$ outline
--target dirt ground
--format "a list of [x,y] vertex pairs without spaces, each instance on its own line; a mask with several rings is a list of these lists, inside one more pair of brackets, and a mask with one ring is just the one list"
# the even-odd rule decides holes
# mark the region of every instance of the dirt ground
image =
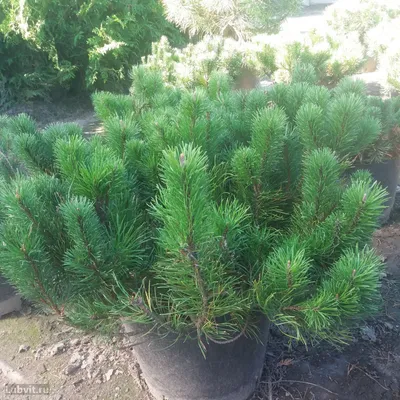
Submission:
[[25,113],[29,115],[36,121],[39,128],[43,128],[48,125],[54,123],[62,123],[73,122],[81,125],[83,130],[86,135],[103,132],[100,123],[95,115],[90,97],[86,96],[67,96],[61,100],[56,100],[52,102],[41,100],[36,100],[14,105],[4,113],[11,116],[17,115],[21,113]]
[[[35,315],[29,307],[25,307],[23,312],[0,320],[0,399],[49,400],[105,400],[116,399],[149,400],[146,390],[141,386],[140,375],[126,342],[121,337],[108,338],[92,335],[86,335],[79,331],[67,326],[61,321],[51,316]],[[29,396],[23,395],[7,394],[6,390],[10,388],[10,383],[48,384],[50,389],[50,395],[35,395]]]

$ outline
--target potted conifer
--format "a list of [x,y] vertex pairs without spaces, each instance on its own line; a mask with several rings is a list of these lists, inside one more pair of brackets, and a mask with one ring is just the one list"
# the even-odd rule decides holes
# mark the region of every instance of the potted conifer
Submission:
[[[276,102],[285,106],[284,102],[288,103],[287,108],[292,111],[302,143],[308,148],[319,148],[328,147],[336,152],[340,159],[347,161],[352,171],[359,170],[368,170],[372,175],[389,193],[381,218],[381,222],[386,222],[389,218],[394,202],[399,177],[400,123],[400,101],[397,97],[384,100],[378,97],[366,96],[365,82],[344,78],[332,92],[324,88],[315,88],[307,89],[307,84],[298,84],[275,90],[278,93],[287,91],[288,95],[273,96]],[[296,91],[300,99],[294,106],[288,101],[291,91]],[[309,90],[318,92],[317,96],[308,96]],[[301,102],[301,107],[295,106]]]
[[122,325],[135,342],[134,348],[150,390],[157,399],[183,400],[214,399],[245,400],[251,395],[260,376],[267,343],[269,323],[273,323],[287,335],[302,341],[314,338],[346,342],[350,325],[375,312],[379,303],[379,279],[382,263],[369,246],[385,199],[385,193],[366,171],[359,171],[344,180],[345,167],[340,157],[327,147],[315,148],[306,140],[294,107],[301,108],[305,98],[323,106],[327,99],[323,88],[302,86],[291,88],[286,109],[272,105],[272,95],[276,102],[285,89],[279,86],[267,94],[260,90],[245,92],[233,91],[231,79],[218,73],[212,75],[207,90],[177,90],[163,86],[161,76],[139,68],[134,71],[132,94],[127,96],[98,93],[93,98],[96,111],[103,120],[106,134],[86,141],[78,127],[72,124],[51,125],[40,133],[29,118],[23,115],[8,120],[2,125],[1,134],[13,140],[6,153],[25,168],[7,178],[0,187],[1,210],[1,271],[26,297],[63,316],[69,322],[87,329],[102,330],[118,329]]

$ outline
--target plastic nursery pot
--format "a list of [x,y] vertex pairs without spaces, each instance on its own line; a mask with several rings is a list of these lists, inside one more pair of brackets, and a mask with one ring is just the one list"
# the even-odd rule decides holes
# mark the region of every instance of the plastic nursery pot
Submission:
[[256,75],[255,72],[250,69],[246,68],[242,68],[240,74],[236,77],[235,82],[235,89],[240,90],[251,90],[255,88],[260,84],[259,79]]
[[390,216],[395,200],[396,192],[399,179],[400,169],[400,159],[397,158],[377,163],[360,163],[355,165],[355,169],[357,170],[361,169],[368,170],[376,181],[381,184],[381,186],[387,190],[388,194],[388,199],[385,204],[386,207],[380,219],[380,223],[385,223],[389,220]]
[[196,340],[177,338],[176,334],[170,332],[165,336],[161,335],[154,329],[149,331],[149,325],[142,325],[131,323],[124,324],[124,332],[129,334],[133,344],[133,351],[136,356],[149,389],[156,400],[247,400],[255,390],[262,373],[270,324],[264,316],[258,321],[259,340],[242,336],[231,343],[225,344],[218,344],[211,342],[207,345],[206,359],[202,354]]

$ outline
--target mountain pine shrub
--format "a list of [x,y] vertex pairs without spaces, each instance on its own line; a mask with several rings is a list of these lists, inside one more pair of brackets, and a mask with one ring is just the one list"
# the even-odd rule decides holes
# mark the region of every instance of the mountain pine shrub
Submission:
[[105,135],[85,140],[78,125],[57,123],[40,132],[26,115],[0,120],[3,179],[0,186],[1,212],[1,271],[25,297],[86,329],[115,329],[124,320],[165,328],[197,341],[204,352],[209,341],[224,342],[242,334],[257,335],[255,322],[261,311],[286,334],[299,340],[318,338],[341,342],[348,339],[350,325],[378,311],[381,261],[371,248],[371,237],[383,208],[385,193],[367,172],[345,173],[351,158],[364,151],[379,136],[382,122],[378,107],[367,102],[359,90],[346,82],[334,92],[304,83],[277,85],[269,92],[255,90],[247,92],[233,91],[231,78],[219,73],[213,74],[206,89],[179,90],[163,85],[161,78],[141,67],[133,71],[134,82],[131,95],[124,97],[108,93],[97,93],[93,98],[94,105],[105,126]]

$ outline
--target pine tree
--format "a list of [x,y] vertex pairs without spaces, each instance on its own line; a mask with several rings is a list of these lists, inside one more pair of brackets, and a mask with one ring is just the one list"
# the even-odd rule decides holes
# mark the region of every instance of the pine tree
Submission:
[[199,1],[187,0],[163,0],[163,4],[165,8],[168,19],[176,24],[183,31],[188,31],[191,36],[195,35],[214,34],[225,36],[232,36],[239,39],[243,39],[252,34],[270,32],[277,32],[282,21],[289,16],[295,13],[300,7],[301,3],[296,0],[288,0],[277,2],[265,0],[249,1],[242,1],[232,0],[221,2],[208,2],[203,0]]
[[116,329],[121,318],[174,331],[186,338],[196,339],[205,354],[208,342],[225,343],[243,335],[256,335],[255,322],[261,311],[287,335],[305,341],[310,338],[344,341],[348,338],[350,324],[375,312],[379,304],[379,279],[382,263],[371,248],[371,239],[385,201],[385,192],[364,170],[351,174],[348,170],[354,157],[368,154],[374,146],[388,145],[384,138],[398,126],[398,105],[395,100],[382,103],[366,97],[357,84],[343,83],[333,92],[306,82],[275,86],[271,91],[234,92],[230,78],[214,73],[207,89],[178,90],[165,87],[160,79],[144,70],[135,70],[132,94],[124,96],[97,92],[93,98],[96,111],[104,123],[105,135],[86,140],[76,125],[55,125],[40,131],[26,115],[0,121],[0,141],[4,179],[0,184],[1,228],[0,270],[27,298],[87,329]]

